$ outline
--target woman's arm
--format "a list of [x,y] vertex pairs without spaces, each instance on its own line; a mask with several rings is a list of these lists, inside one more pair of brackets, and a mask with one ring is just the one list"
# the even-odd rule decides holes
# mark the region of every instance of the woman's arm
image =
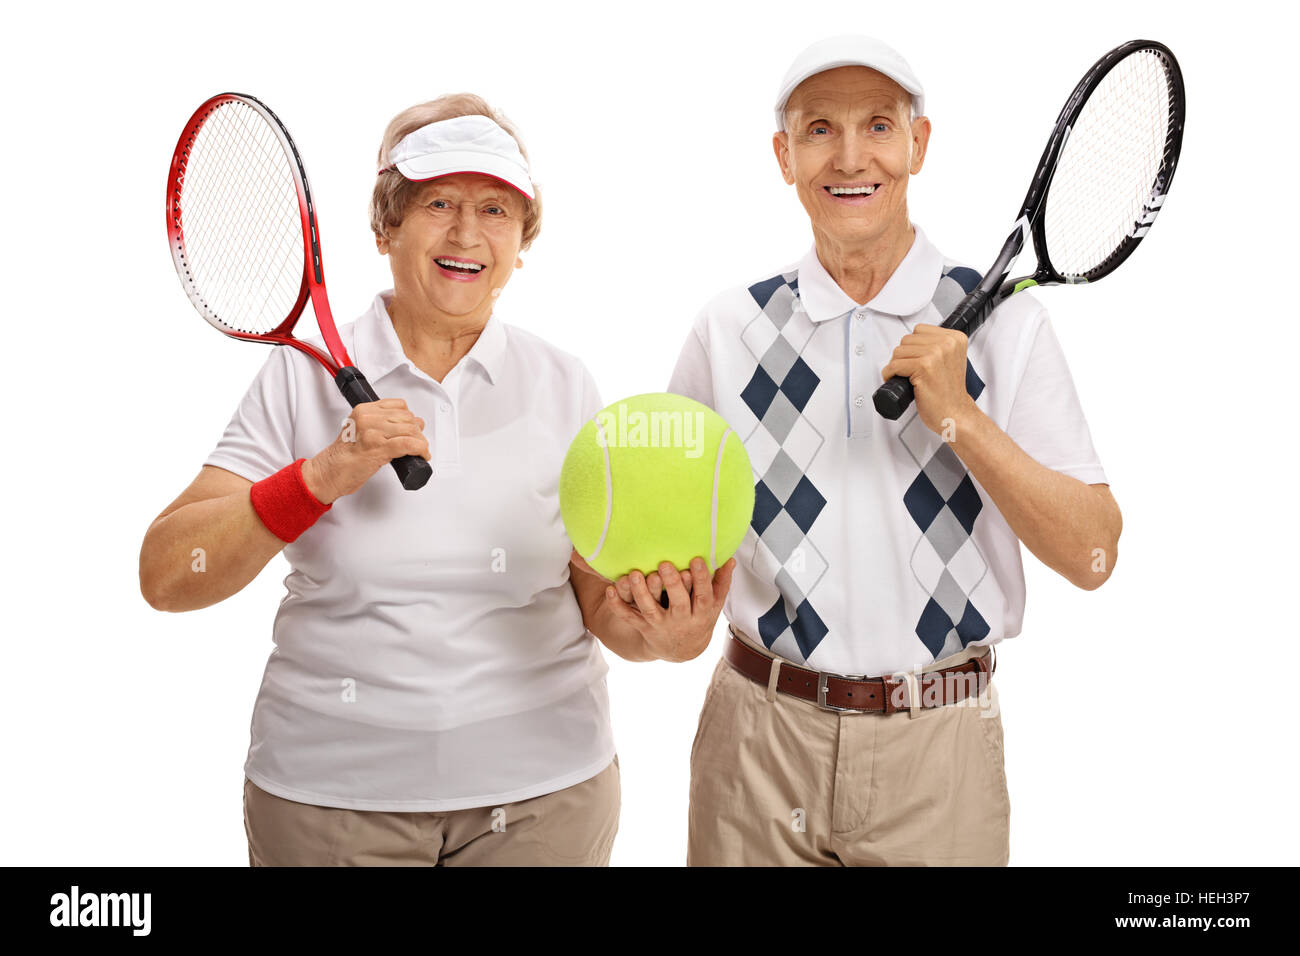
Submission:
[[139,560],[140,587],[145,600],[155,609],[167,611],[192,610],[212,605],[240,591],[286,544],[267,529],[254,510],[248,493],[253,482],[220,468],[205,465],[190,486],[153,521],[145,536]]
[[[206,465],[189,487],[150,524],[139,557],[140,592],[153,608],[169,611],[193,610],[212,605],[240,591],[286,544],[267,528],[253,508],[250,497],[251,481],[220,468]],[[324,505],[353,492],[396,457],[412,454],[430,458],[423,420],[412,414],[400,398],[356,405],[350,416],[352,427],[345,427],[331,445],[302,465],[302,478],[309,492]]]
[[642,635],[634,628],[619,623],[608,613],[606,588],[610,582],[589,568],[575,550],[570,563],[571,584],[582,612],[584,625],[610,650],[622,658],[632,661],[646,661],[654,659],[649,653]]
[[[582,612],[584,624],[609,650],[630,661],[665,660],[679,662],[697,658],[707,647],[727,593],[735,566],[734,558],[723,565],[711,579],[702,558],[693,559],[691,569],[680,573],[668,562],[647,577],[636,571],[614,583],[595,572],[575,550],[571,557],[571,582]],[[664,590],[668,593],[669,607],[664,609],[658,601]],[[693,580],[706,582],[704,587],[692,588]]]

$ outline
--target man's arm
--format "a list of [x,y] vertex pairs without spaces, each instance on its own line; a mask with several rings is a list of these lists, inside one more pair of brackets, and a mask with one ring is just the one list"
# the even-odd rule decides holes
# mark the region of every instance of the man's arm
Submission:
[[980,409],[965,389],[968,337],[960,331],[920,323],[900,343],[881,375],[885,381],[896,374],[907,375],[913,384],[918,415],[927,427],[946,439],[972,475],[989,494],[1015,534],[1038,559],[1080,587],[1091,591],[1105,582],[1114,567],[1122,522],[1119,508],[1105,483],[1090,485],[1041,465]]
[[1121,512],[1107,484],[1088,484],[1045,467],[1027,454],[973,402],[953,419],[951,447],[991,498],[1018,538],[1041,561],[1082,589],[1093,590],[1105,582],[1114,567],[1122,524]]

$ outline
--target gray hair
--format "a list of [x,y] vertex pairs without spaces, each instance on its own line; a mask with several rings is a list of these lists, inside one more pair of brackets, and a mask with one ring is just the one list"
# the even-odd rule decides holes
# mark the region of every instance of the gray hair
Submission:
[[[377,238],[388,238],[388,230],[399,226],[417,190],[422,184],[408,180],[397,170],[389,167],[389,153],[406,135],[431,123],[464,115],[481,115],[489,117],[514,138],[526,162],[529,156],[512,122],[480,97],[470,92],[445,95],[402,111],[390,121],[384,133],[378,154],[377,167],[383,170],[377,176],[369,206],[370,225]],[[520,248],[527,249],[540,232],[542,209],[540,188],[534,184],[534,199],[519,196],[526,204]]]

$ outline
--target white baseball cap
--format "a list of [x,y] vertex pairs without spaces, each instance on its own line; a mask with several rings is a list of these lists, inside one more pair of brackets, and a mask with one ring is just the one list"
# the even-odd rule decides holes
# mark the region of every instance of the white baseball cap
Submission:
[[815,74],[843,66],[863,66],[878,71],[896,82],[911,95],[913,107],[917,116],[924,115],[924,90],[907,62],[893,49],[875,38],[859,35],[844,35],[823,39],[809,46],[794,59],[782,82],[775,106],[775,115],[778,131],[785,131],[784,112],[788,99],[799,84]]
[[431,123],[408,134],[389,152],[389,165],[379,171],[395,168],[408,180],[420,182],[458,173],[477,173],[498,179],[513,187],[530,200],[534,198],[534,187],[527,162],[513,137],[489,117],[481,115],[465,115]]

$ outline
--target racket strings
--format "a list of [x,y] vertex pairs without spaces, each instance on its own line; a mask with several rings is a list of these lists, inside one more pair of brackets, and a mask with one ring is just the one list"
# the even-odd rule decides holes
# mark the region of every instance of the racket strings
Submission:
[[298,299],[303,278],[304,250],[298,191],[289,158],[275,130],[256,110],[240,102],[221,104],[199,129],[187,158],[179,201],[185,253],[193,285],[212,315],[223,325],[239,332],[264,334],[278,327],[289,316]]
[[1044,228],[1049,258],[1057,271],[1068,279],[1085,280],[1131,236],[1140,235],[1149,221],[1148,205],[1164,162],[1171,121],[1170,77],[1164,61],[1156,50],[1137,50],[1112,68],[1093,91],[1076,120],[1063,149],[1046,201]]

